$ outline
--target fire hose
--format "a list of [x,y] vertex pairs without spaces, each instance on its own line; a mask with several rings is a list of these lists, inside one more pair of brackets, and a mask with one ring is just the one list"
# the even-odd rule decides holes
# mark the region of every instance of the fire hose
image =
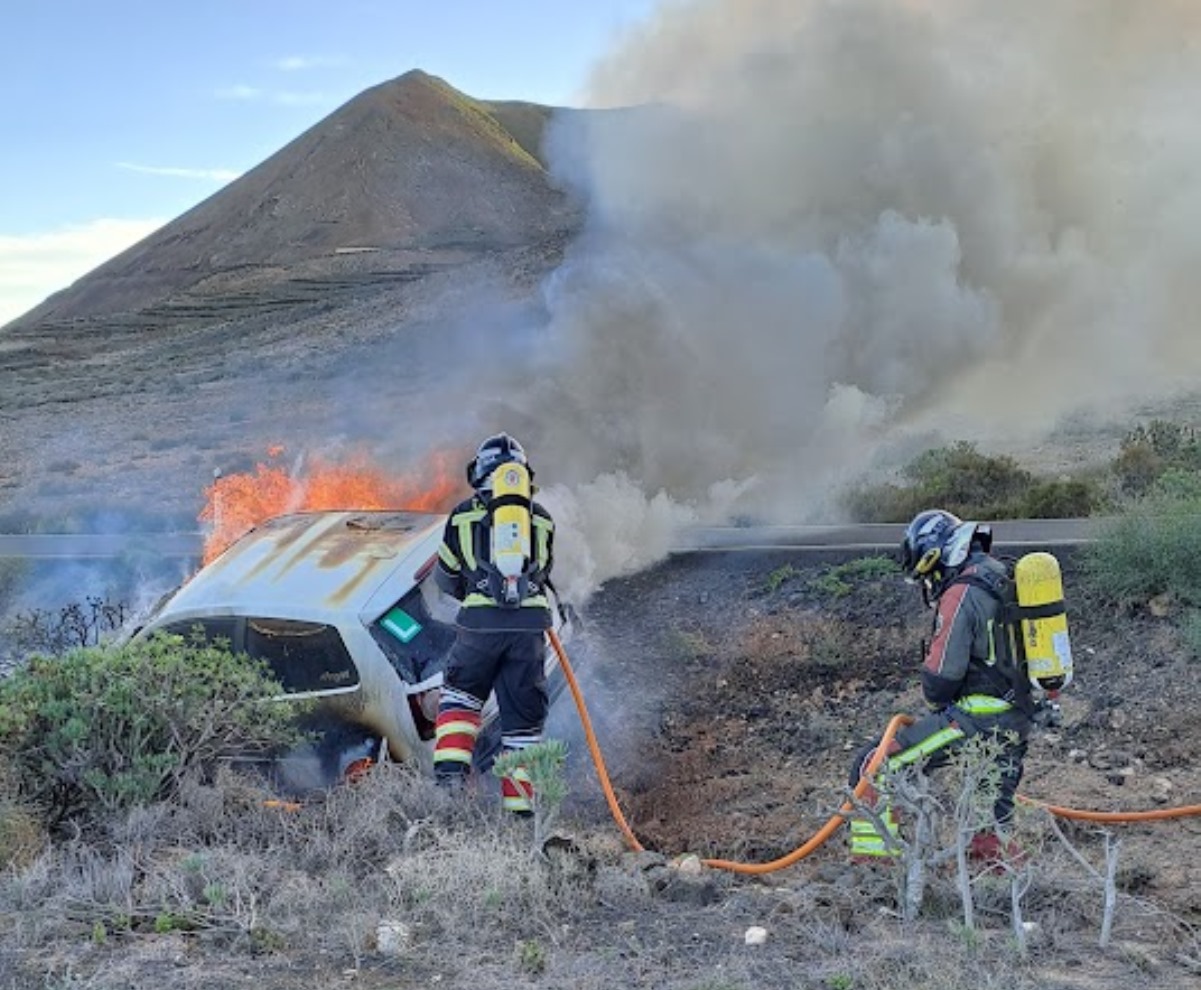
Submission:
[[[748,875],[762,875],[790,867],[814,852],[839,830],[853,809],[853,801],[862,797],[871,785],[871,779],[884,759],[890,744],[899,730],[914,721],[911,717],[899,713],[890,719],[851,797],[804,843],[785,856],[764,863],[748,863],[722,859],[701,859],[703,866]],[[577,709],[593,761],[611,814],[630,848],[637,852],[646,851],[626,819],[611,782],[581,690],[561,641],[554,629],[548,631],[548,637],[557,655]],[[1059,818],[1114,824],[1171,819],[1201,815],[1201,804],[1137,812],[1103,812],[1074,809],[1018,795],[1018,800],[1028,805],[1040,808]]]

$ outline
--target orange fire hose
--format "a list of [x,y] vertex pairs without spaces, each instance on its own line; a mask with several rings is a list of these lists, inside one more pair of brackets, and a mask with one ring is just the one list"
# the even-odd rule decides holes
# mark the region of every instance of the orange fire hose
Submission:
[[[548,637],[557,655],[577,708],[587,741],[610,812],[632,850],[640,852],[645,850],[626,820],[614,791],[596,738],[582,693],[561,641],[554,629],[548,631]],[[832,836],[844,823],[853,806],[849,798],[832,817],[804,843],[785,856],[765,863],[747,863],[721,859],[702,859],[702,865],[748,875],[761,875],[789,867],[811,854]],[[1201,815],[1201,804],[1140,812],[1096,812],[1068,808],[1039,801],[1019,795],[1019,800],[1062,818],[1110,823],[1122,823],[1177,818]],[[902,726],[913,723],[911,717],[899,713],[891,718],[860,780],[852,792],[857,799],[869,788],[871,778],[883,760],[889,745]]]

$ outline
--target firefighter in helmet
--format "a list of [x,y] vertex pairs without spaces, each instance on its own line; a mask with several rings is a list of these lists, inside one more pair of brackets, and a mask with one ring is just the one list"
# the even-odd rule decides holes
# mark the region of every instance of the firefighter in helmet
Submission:
[[[436,781],[447,786],[462,785],[470,772],[484,704],[494,689],[500,714],[502,752],[521,750],[541,741],[549,704],[544,668],[545,632],[552,624],[547,589],[553,562],[554,523],[549,513],[532,499],[527,457],[521,443],[504,432],[484,439],[465,471],[474,493],[454,508],[446,524],[435,573],[437,586],[460,602],[456,621],[457,637],[448,658],[435,726],[434,768]],[[520,580],[520,594],[506,595],[496,574],[493,534],[497,502],[525,511],[530,553]],[[520,814],[532,811],[532,788],[526,775],[520,771],[501,781],[503,806]],[[493,499],[494,476],[507,465],[506,476],[519,474],[525,477],[526,493]]]
[[[946,511],[934,509],[918,513],[907,527],[899,554],[906,580],[921,586],[925,603],[934,610],[932,634],[922,658],[921,687],[929,712],[898,732],[881,767],[894,771],[917,763],[932,768],[946,765],[967,739],[983,735],[995,740],[999,773],[999,786],[993,809],[997,829],[983,830],[972,837],[968,853],[973,859],[996,863],[1006,853],[1017,855],[1015,846],[1003,845],[999,837],[1012,818],[1032,721],[1020,684],[998,668],[993,633],[1000,616],[1002,590],[1009,575],[1004,564],[990,553],[992,540],[990,527],[963,521]],[[870,819],[856,816],[851,819],[851,855],[856,860],[895,855]],[[876,748],[870,743],[855,755],[849,782],[854,787]],[[895,834],[896,823],[890,807],[876,808],[881,823]],[[878,800],[872,790],[866,800]]]

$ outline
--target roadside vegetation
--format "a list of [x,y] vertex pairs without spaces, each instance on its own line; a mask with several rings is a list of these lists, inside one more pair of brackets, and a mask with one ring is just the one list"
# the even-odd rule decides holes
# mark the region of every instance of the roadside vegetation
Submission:
[[1074,476],[1040,477],[1021,467],[1012,456],[982,453],[975,444],[963,441],[925,451],[901,469],[896,480],[855,486],[846,493],[845,505],[852,519],[861,522],[906,522],[922,509],[937,505],[964,518],[987,520],[1022,518],[1071,518],[1124,512],[1136,500],[1149,496],[1201,499],[1201,440],[1195,427],[1164,420],[1156,420],[1130,428],[1110,462]]
[[224,762],[267,757],[300,741],[295,703],[270,700],[283,690],[261,665],[220,647],[163,635],[143,643],[73,648],[59,656],[35,656],[18,671],[0,680],[0,763],[4,768],[5,797],[13,808],[34,809],[48,835],[104,828],[116,814],[177,797],[186,779],[211,781]]

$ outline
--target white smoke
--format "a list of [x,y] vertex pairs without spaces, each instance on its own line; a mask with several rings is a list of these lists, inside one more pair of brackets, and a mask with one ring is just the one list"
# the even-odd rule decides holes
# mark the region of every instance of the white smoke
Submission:
[[[564,114],[547,145],[558,177],[589,204],[588,230],[544,288],[549,322],[544,345],[556,364],[528,407],[545,411],[534,433],[556,476],[577,485],[614,472],[644,494],[638,513],[661,524],[713,513],[710,486],[752,480],[733,510],[776,522],[832,517],[840,483],[921,437],[980,440],[991,450],[1033,441],[1069,413],[1168,392],[1201,371],[1201,343],[1191,321],[1200,304],[1200,134],[1191,105],[1201,88],[1200,7],[1179,1],[1138,7],[1116,0],[1027,0],[1001,5],[985,0],[698,0],[670,5],[596,69],[591,89],[594,106],[635,108]],[[634,505],[629,498],[609,498],[610,512]]]
[[[1129,403],[1194,385],[1201,361],[1192,315],[1200,310],[1201,136],[1192,105],[1201,89],[1200,6],[1176,0],[1141,6],[1109,0],[685,0],[668,4],[594,70],[588,112],[566,111],[551,123],[545,144],[553,175],[586,206],[586,226],[532,304],[487,285],[456,333],[434,319],[421,349],[410,327],[396,339],[408,368],[425,356],[445,379],[444,398],[386,424],[392,442],[463,447],[504,428],[525,442],[560,528],[558,580],[577,601],[605,581],[663,557],[678,526],[739,520],[787,523],[838,521],[845,484],[900,465],[928,447],[963,439],[1058,470],[1067,449],[1056,437],[1100,417],[1112,424]],[[381,377],[395,378],[395,364],[378,360]]]
[[556,519],[556,564],[557,586],[565,601],[579,603],[610,577],[636,572],[668,555],[671,535],[683,526],[717,521],[745,489],[728,483],[713,485],[703,509],[675,501],[662,490],[649,497],[626,475],[619,472],[599,476],[592,481],[574,486],[555,485],[540,493],[539,498]]

